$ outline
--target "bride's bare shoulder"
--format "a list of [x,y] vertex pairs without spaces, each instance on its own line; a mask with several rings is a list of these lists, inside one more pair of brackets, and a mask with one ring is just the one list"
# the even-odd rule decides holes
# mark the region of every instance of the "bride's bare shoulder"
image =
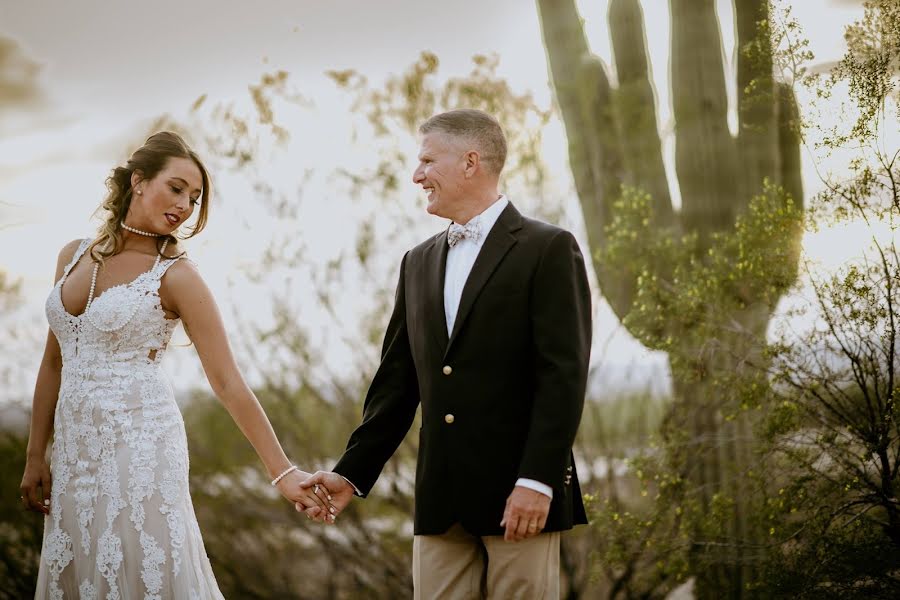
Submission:
[[185,255],[173,262],[166,272],[167,275],[171,274],[172,275],[178,274],[183,277],[200,276],[200,272],[195,262]]
[[186,287],[192,287],[204,282],[196,263],[185,257],[174,262],[167,270],[163,278],[164,283],[171,289],[177,290]]
[[163,308],[181,316],[182,319],[186,318],[186,311],[192,306],[213,303],[212,294],[197,268],[196,264],[185,258],[176,261],[168,267],[162,278],[159,293]]
[[75,239],[64,245],[60,251],[58,256],[59,260],[65,265],[72,259],[75,253],[83,241],[83,239]]

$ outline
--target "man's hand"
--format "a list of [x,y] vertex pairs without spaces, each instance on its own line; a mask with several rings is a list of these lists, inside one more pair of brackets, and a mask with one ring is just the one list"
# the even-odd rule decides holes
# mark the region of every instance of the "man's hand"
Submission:
[[323,503],[329,506],[329,513],[315,507],[309,508],[300,503],[295,504],[296,511],[307,513],[308,518],[328,523],[334,523],[336,518],[349,503],[354,495],[354,487],[342,476],[332,472],[319,471],[300,484],[301,488],[308,489],[312,488],[313,492],[320,498]]
[[520,541],[534,536],[540,533],[545,526],[550,507],[551,499],[546,495],[526,487],[516,486],[507,500],[503,518],[500,525],[505,528],[504,541]]

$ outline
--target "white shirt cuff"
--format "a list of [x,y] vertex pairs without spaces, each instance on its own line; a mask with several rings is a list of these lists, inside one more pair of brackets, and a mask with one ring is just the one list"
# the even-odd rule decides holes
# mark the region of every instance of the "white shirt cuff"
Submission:
[[348,483],[354,488],[356,495],[362,497],[363,495],[353,482],[343,476],[340,476]]
[[552,500],[553,496],[553,491],[551,487],[538,481],[526,478],[519,478],[516,483],[516,486],[524,487],[541,493],[547,496]]

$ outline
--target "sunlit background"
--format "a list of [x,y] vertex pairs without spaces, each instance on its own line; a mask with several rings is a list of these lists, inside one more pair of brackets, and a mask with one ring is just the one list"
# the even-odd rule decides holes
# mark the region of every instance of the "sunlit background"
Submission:
[[[460,76],[470,71],[472,55],[497,55],[499,73],[516,91],[530,91],[542,107],[552,102],[536,10],[532,3],[515,0],[488,2],[463,1],[430,5],[408,2],[268,2],[252,6],[204,1],[181,3],[168,0],[137,10],[128,3],[87,2],[5,3],[0,20],[0,33],[12,47],[4,66],[24,88],[19,96],[5,99],[0,126],[0,257],[11,278],[22,278],[27,307],[17,315],[41,327],[43,301],[50,287],[58,249],[71,239],[91,236],[97,223],[90,217],[104,194],[103,182],[111,167],[124,159],[158,116],[183,117],[196,99],[249,106],[247,88],[264,74],[284,70],[300,104],[278,115],[291,140],[266,160],[265,176],[272,187],[293,186],[305,171],[303,229],[296,231],[323,263],[352,245],[352,223],[360,207],[349,200],[351,190],[334,176],[336,169],[362,169],[371,142],[353,137],[350,97],[325,76],[326,70],[354,68],[375,83],[404,69],[424,50],[433,51],[441,61],[439,79]],[[216,196],[210,227],[188,247],[227,315],[233,310],[267,319],[254,294],[228,284],[229,275],[257,258],[272,224],[243,180],[216,173]],[[632,341],[601,302],[597,310],[594,358],[602,385],[664,392],[667,388],[664,360]],[[668,10],[663,0],[644,1],[647,38],[669,179],[673,180],[674,145],[668,82]],[[790,3],[820,64],[837,60],[843,51],[842,28],[862,13],[856,2],[823,1]],[[544,136],[544,155],[560,197],[572,197],[571,215],[578,217],[561,124],[555,116]],[[809,256],[825,265],[837,265],[857,250],[860,239],[852,227],[805,237],[804,246]],[[609,64],[610,52],[605,2],[580,2],[592,48]],[[25,370],[2,388],[0,399],[22,399],[33,384],[39,359],[38,347],[23,358],[18,346],[5,344]],[[192,349],[179,350],[168,357],[178,390],[204,385]],[[730,0],[716,2],[729,69],[735,65],[733,14]],[[822,185],[804,152],[804,187],[810,195]],[[407,180],[408,212],[422,212],[423,195]],[[422,238],[446,225],[433,219],[419,218]],[[736,128],[734,77],[730,77],[731,128]],[[340,369],[347,349],[337,349],[328,358]]]
[[[522,212],[553,220],[574,232],[587,256],[591,251],[569,163],[569,146],[551,88],[538,8],[533,0],[461,0],[433,4],[400,0],[267,1],[254,3],[162,0],[146,5],[98,0],[11,2],[0,2],[0,312],[0,434],[0,455],[23,458],[24,433],[47,326],[43,311],[60,248],[71,240],[93,236],[99,221],[92,216],[105,194],[104,180],[157,126],[178,126],[205,156],[215,181],[210,223],[187,247],[221,307],[239,364],[270,413],[287,450],[316,468],[330,467],[358,417],[359,403],[374,367],[403,251],[448,225],[424,212],[425,195],[410,182],[417,141],[404,130],[378,137],[356,87],[339,85],[337,71],[369,90],[380,90],[433,55],[440,63],[432,82],[438,87],[469,76],[486,63],[517,97],[528,93],[539,110],[527,112],[526,128],[540,129],[540,155],[546,167],[539,185],[524,185],[512,175],[502,185]],[[342,590],[407,590],[414,443],[406,439],[365,507],[348,511],[351,526],[336,533],[294,527],[296,516],[260,483],[258,460],[213,398],[192,345],[179,328],[164,361],[189,428],[192,493],[216,575],[233,597],[274,597],[278,584],[288,586],[284,555],[335,541],[335,554],[306,562],[293,578],[316,577],[316,585],[332,585],[330,566],[348,564],[357,579]],[[591,585],[614,590],[612,570],[596,578],[583,569],[601,567],[593,552],[608,558],[636,539],[622,523],[644,532],[639,512],[668,503],[666,476],[705,469],[701,448],[739,447],[742,423],[725,406],[684,403],[681,423],[677,401],[739,396],[742,410],[753,403],[756,387],[720,394],[723,369],[700,391],[673,393],[673,385],[696,383],[690,365],[671,366],[695,349],[689,341],[669,354],[648,350],[626,330],[602,296],[593,273],[594,327],[590,387],[575,457],[585,490],[608,502],[589,506],[595,523],[568,536],[563,550],[581,557],[564,565],[565,576],[589,598]],[[825,277],[862,255],[874,238],[884,241],[895,235],[889,224],[848,219],[804,233],[800,283],[765,309],[769,342],[781,331],[807,331],[821,324],[813,314],[795,315],[794,309],[816,307],[810,278]],[[848,176],[856,148],[822,149],[819,135],[832,124],[852,122],[846,86],[826,102],[799,85],[794,92],[808,126],[801,148],[803,190],[808,208],[827,180]],[[845,54],[844,30],[863,15],[862,0],[777,0],[774,19],[795,18],[814,55],[810,69],[826,74]],[[673,205],[682,204],[675,168],[675,132],[670,81],[670,2],[641,0],[663,157]],[[736,22],[732,0],[715,0],[724,51],[729,129],[738,135]],[[606,0],[579,0],[587,39],[615,82]],[[640,548],[632,562],[647,571],[687,555],[674,533],[659,530],[652,541],[675,545]],[[716,466],[692,489],[705,501],[746,474]],[[33,538],[17,540],[36,553],[41,529],[0,502],[0,523],[25,523]],[[691,465],[665,464],[654,484],[632,459],[686,457]],[[659,589],[686,588],[701,569],[676,573],[666,564]],[[757,416],[780,417],[775,378]],[[225,148],[229,141],[253,153],[238,169]],[[884,127],[881,150],[900,147],[900,130]],[[681,523],[680,499],[654,514]],[[690,339],[694,323],[673,318],[675,334]],[[20,285],[19,300],[4,304],[3,287]],[[381,190],[385,172],[401,175],[395,188]],[[680,438],[659,440],[680,427],[691,437],[679,448]],[[793,423],[784,436],[802,435],[806,423]],[[745,193],[737,181],[722,205]],[[236,507],[248,508],[242,519],[222,518]],[[260,93],[273,118],[260,120]],[[792,466],[775,474],[789,481],[797,473]],[[7,482],[21,477],[18,463],[15,473],[0,471]],[[780,499],[785,524],[796,518]],[[747,316],[730,304],[725,318]],[[778,487],[773,478],[754,501]],[[21,554],[20,565],[34,566],[33,556]],[[538,124],[540,110],[550,111],[549,122]],[[764,269],[755,283],[776,277]],[[20,585],[32,584],[23,566]],[[776,535],[768,522],[753,525]],[[272,526],[276,515],[291,527]],[[232,536],[247,536],[244,548]]]

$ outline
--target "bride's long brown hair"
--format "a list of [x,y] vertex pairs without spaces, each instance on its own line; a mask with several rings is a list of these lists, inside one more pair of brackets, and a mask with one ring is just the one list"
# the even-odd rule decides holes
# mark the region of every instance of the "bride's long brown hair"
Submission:
[[207,169],[198,156],[177,133],[163,131],[151,135],[141,147],[135,151],[125,165],[116,167],[106,181],[108,194],[97,212],[106,214],[96,239],[89,248],[90,255],[94,260],[102,263],[104,259],[120,252],[123,246],[122,225],[128,212],[133,196],[132,173],[138,172],[142,179],[149,180],[154,178],[166,165],[170,158],[186,158],[191,160],[197,165],[202,177],[202,187],[198,217],[195,225],[187,227],[188,232],[184,234],[160,236],[157,240],[157,250],[161,249],[163,240],[169,239],[168,248],[177,247],[179,239],[188,239],[200,233],[207,224],[211,184]]

